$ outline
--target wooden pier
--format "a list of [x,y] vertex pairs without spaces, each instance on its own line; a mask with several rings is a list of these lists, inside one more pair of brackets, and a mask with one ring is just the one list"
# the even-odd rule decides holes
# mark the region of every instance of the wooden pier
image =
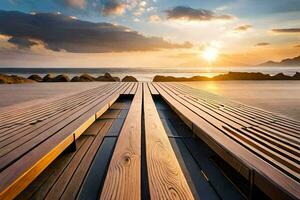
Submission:
[[109,83],[104,85],[50,102],[0,113],[0,199],[163,199],[300,199],[300,122],[282,117],[263,110],[241,104],[207,92],[195,89],[179,83]]

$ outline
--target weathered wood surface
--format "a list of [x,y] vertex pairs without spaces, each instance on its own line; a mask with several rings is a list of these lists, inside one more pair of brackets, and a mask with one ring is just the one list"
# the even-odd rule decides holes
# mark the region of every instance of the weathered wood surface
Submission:
[[246,178],[252,177],[255,184],[272,197],[291,198],[300,198],[299,185],[300,178],[299,135],[299,122],[281,117],[268,112],[250,107],[201,91],[180,84],[172,83],[153,83],[154,87],[178,114],[190,127],[194,132],[222,157],[238,170],[243,166],[247,166],[245,170],[240,171]]
[[140,82],[136,92],[126,119],[120,133],[108,170],[101,195],[99,199],[132,199],[132,200],[141,198],[141,139],[142,97],[142,84]]
[[[49,165],[46,170],[19,195],[17,199],[29,200],[30,199],[75,199],[80,196],[82,198],[82,191],[87,199],[91,199],[92,196],[97,197],[99,188],[101,181],[98,176],[94,177],[95,171],[98,175],[100,173],[105,174],[105,165],[108,165],[108,161],[102,156],[102,151],[110,142],[113,137],[106,137],[107,133],[112,127],[113,121],[122,116],[118,115],[108,118],[104,115],[111,112],[110,111],[115,109],[110,109],[97,120],[80,136],[76,142],[77,149],[73,152],[68,151],[58,157],[54,162]],[[90,193],[92,186],[96,189],[95,193]],[[91,182],[90,177],[99,181],[97,182],[93,181]],[[113,149],[114,145],[111,145],[110,148]],[[103,169],[102,171],[98,172],[99,169]],[[85,192],[88,188],[88,194]],[[104,154],[108,154],[106,150]],[[108,159],[110,156],[105,157]],[[99,158],[101,159],[99,163]]]
[[[123,91],[127,90],[129,83],[113,83],[108,86],[91,89],[83,94],[77,94],[81,97],[77,99],[76,95],[72,95],[69,101],[68,98],[56,101],[53,105],[42,105],[36,108],[32,108],[19,111],[14,115],[8,115],[1,121],[1,125],[5,123],[12,126],[2,126],[4,136],[1,137],[0,156],[0,167],[1,171],[0,176],[0,198],[7,199],[13,198],[21,191],[47,167],[58,155],[70,145],[93,123],[100,114],[107,110]],[[32,124],[25,120],[36,120],[36,116],[40,121],[36,124]],[[53,115],[40,119],[45,114],[46,116],[49,111]],[[20,119],[25,119],[24,123],[15,123]],[[67,105],[68,102],[72,105]],[[71,103],[76,101],[76,104]]]
[[148,172],[149,188],[151,199],[194,199],[193,195],[189,187],[178,162],[159,116],[155,106],[148,86],[144,83],[144,108],[145,130],[146,155]]
[[[104,86],[87,90],[83,92],[40,105],[3,113],[0,118],[0,199],[10,199],[16,196],[25,188],[30,185],[19,197],[49,199],[140,199],[149,193],[150,199],[192,199],[196,198],[217,199],[216,193],[228,195],[228,191],[223,190],[219,184],[226,182],[221,172],[210,166],[213,161],[199,157],[196,140],[191,140],[181,128],[180,123],[184,123],[217,154],[226,161],[243,176],[273,198],[300,198],[300,122],[282,117],[266,111],[228,100],[224,98],[177,83],[109,83]],[[158,113],[159,105],[153,104],[161,96],[179,116],[170,115],[170,110],[163,108]],[[59,155],[69,147],[74,146],[76,140],[77,150],[66,155]],[[195,176],[187,174],[187,168],[203,175]],[[205,173],[213,178],[209,184]],[[209,186],[212,182],[218,186],[213,189]],[[185,167],[183,161],[192,164]],[[38,179],[30,184],[40,173]],[[239,192],[233,195],[240,196]],[[204,166],[200,170],[198,166]],[[216,179],[221,177],[223,181]]]

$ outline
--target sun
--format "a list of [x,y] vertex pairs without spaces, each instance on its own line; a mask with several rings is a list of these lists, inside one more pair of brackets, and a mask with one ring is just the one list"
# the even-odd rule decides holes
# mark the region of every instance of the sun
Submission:
[[217,49],[213,47],[209,47],[207,48],[202,52],[202,56],[206,61],[210,62],[210,63],[215,61],[217,59],[218,55],[218,49]]

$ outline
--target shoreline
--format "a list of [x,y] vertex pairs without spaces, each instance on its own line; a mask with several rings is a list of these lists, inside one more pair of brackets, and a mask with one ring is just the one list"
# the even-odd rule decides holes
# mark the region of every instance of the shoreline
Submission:
[[[89,74],[83,74],[79,76],[75,76],[71,78],[66,74],[60,74],[54,77],[52,74],[48,74],[43,77],[36,74],[32,74],[26,78],[18,75],[14,75],[0,74],[0,84],[13,84],[30,83],[34,83],[38,82],[40,83],[45,82],[49,83],[50,82],[139,82],[137,78],[131,75],[127,75],[121,79],[117,76],[113,76],[107,72],[105,74],[97,77],[95,77]],[[255,80],[259,81],[266,80],[300,80],[300,72],[297,72],[293,75],[287,75],[283,73],[278,73],[274,75],[266,74],[259,72],[229,72],[225,74],[216,75],[212,77],[204,76],[180,77],[171,76],[155,75],[151,82],[182,82],[205,81],[217,81],[248,80]]]

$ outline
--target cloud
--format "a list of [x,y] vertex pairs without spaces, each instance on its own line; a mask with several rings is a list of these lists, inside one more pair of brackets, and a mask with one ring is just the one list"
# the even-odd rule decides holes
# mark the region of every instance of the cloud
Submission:
[[17,46],[18,48],[22,49],[27,48],[31,48],[29,47],[39,44],[36,42],[32,41],[27,38],[15,37],[11,37],[8,41],[8,42],[13,44]]
[[288,28],[284,29],[272,29],[273,32],[280,33],[300,33],[300,28]]
[[95,53],[114,52],[137,51],[153,51],[162,49],[181,48],[189,48],[193,45],[189,43],[181,44],[177,44],[166,41],[162,38],[158,37],[147,37],[126,27],[107,23],[96,23],[74,19],[70,17],[61,14],[45,13],[37,13],[33,15],[20,12],[10,11],[0,11],[0,34],[2,34],[14,38],[10,42],[24,47],[25,46],[29,47],[36,44],[28,42],[31,41],[40,41],[48,49],[55,51],[59,51],[64,50],[68,52],[79,53]]
[[261,42],[259,43],[258,43],[254,46],[267,46],[271,44],[267,42]]
[[161,20],[160,16],[158,15],[153,15],[149,16],[149,21],[153,23],[158,22]]
[[103,2],[102,9],[102,13],[104,16],[117,15],[121,15],[125,12],[127,5],[125,3],[121,2],[120,2],[117,0],[106,0]]
[[165,11],[166,15],[167,15],[167,19],[179,19],[191,21],[201,21],[220,20],[229,20],[235,18],[231,15],[227,14],[218,14],[215,12],[209,10],[201,9],[196,9],[188,7],[182,6],[178,6],[171,9]]
[[85,8],[87,3],[86,0],[64,0],[61,2],[68,6],[74,8],[83,9]]
[[246,31],[251,28],[252,28],[252,25],[246,24],[245,25],[241,25],[234,28],[235,31]]
[[147,2],[145,1],[141,1],[138,5],[136,11],[132,14],[136,16],[141,16],[145,11],[147,4]]
[[294,47],[296,48],[300,48],[300,43],[299,45],[295,45]]

